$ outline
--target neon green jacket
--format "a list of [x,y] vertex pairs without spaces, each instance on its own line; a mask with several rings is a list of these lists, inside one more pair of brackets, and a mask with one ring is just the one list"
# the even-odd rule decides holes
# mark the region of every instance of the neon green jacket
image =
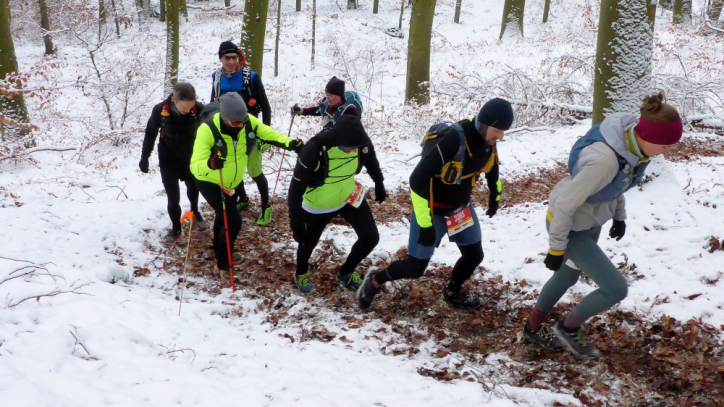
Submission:
[[[355,189],[355,175],[358,169],[359,163],[359,154],[356,150],[348,154],[336,147],[332,147],[326,151],[329,158],[329,169],[328,176],[323,185],[319,187],[307,187],[303,197],[304,203],[310,207],[320,209],[327,209],[337,207],[343,204],[345,201]],[[319,169],[321,162],[318,162],[315,171]]]
[[[228,135],[222,133],[220,129],[220,117],[218,113],[213,116],[214,124],[219,131],[227,146],[227,156],[222,170],[224,182],[223,188],[233,189],[242,182],[246,172],[248,158],[246,144],[246,126],[240,130],[236,142]],[[206,123],[202,123],[197,131],[190,163],[190,171],[198,180],[210,182],[220,185],[219,170],[213,170],[208,167],[208,163],[214,143],[213,133]],[[286,135],[276,131],[265,125],[254,116],[248,115],[252,128],[256,130],[256,137],[269,142],[274,145],[289,149],[289,143],[293,140]]]

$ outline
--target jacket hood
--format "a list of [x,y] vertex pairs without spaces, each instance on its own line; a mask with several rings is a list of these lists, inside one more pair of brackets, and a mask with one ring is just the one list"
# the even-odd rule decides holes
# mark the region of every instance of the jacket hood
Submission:
[[638,123],[639,118],[634,115],[626,113],[615,113],[608,116],[600,125],[600,130],[602,135],[608,144],[621,156],[625,158],[630,165],[635,166],[639,163],[639,158],[628,150],[625,139],[625,133],[633,126]]
[[337,119],[335,125],[331,128],[323,131],[319,133],[314,137],[315,141],[328,148],[336,146],[360,146],[367,143],[368,137],[358,117],[354,114],[344,114]]

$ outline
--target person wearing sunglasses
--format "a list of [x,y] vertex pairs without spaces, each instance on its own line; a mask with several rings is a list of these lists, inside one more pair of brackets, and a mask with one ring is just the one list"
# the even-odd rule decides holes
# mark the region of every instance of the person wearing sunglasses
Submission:
[[336,216],[340,216],[350,224],[358,237],[344,263],[339,267],[337,279],[344,288],[357,291],[362,281],[355,269],[363,259],[369,255],[379,241],[379,235],[375,220],[365,197],[365,189],[354,179],[364,166],[375,184],[375,200],[381,204],[386,198],[384,179],[372,143],[355,112],[351,110],[337,119],[334,126],[317,134],[308,141],[299,155],[288,193],[289,217],[294,240],[298,243],[295,282],[301,293],[311,294],[316,292],[316,286],[312,281],[309,269],[309,260],[327,224]]
[[193,175],[189,172],[189,167],[196,131],[199,124],[199,114],[205,106],[196,100],[196,93],[194,87],[187,83],[179,83],[174,86],[172,94],[162,102],[154,106],[146,127],[142,151],[142,157],[139,163],[140,170],[144,173],[149,173],[149,158],[160,133],[158,145],[158,159],[162,183],[166,192],[167,200],[167,210],[172,223],[172,228],[163,239],[163,244],[172,245],[181,240],[182,234],[181,221],[180,190],[179,183],[184,182],[190,207],[194,214],[193,223],[199,230],[209,228],[198,210],[198,200],[199,194]]
[[487,216],[492,217],[496,214],[502,192],[496,146],[513,123],[514,113],[510,103],[504,99],[496,98],[485,103],[477,116],[454,123],[448,122],[433,125],[425,136],[420,160],[410,176],[410,192],[413,209],[411,216],[407,258],[393,262],[384,271],[376,270],[368,272],[358,292],[357,300],[359,309],[368,309],[384,283],[401,279],[418,278],[423,275],[436,248],[447,233],[450,242],[457,245],[461,255],[453,267],[452,274],[441,296],[450,306],[460,309],[474,309],[480,307],[480,299],[473,293],[462,289],[464,285],[484,259],[480,222],[472,202],[472,193],[481,175],[485,175],[489,191]]
[[[235,207],[235,191],[242,183],[246,172],[249,154],[258,138],[272,145],[297,152],[302,148],[303,142],[276,131],[271,128],[252,115],[248,114],[244,100],[235,91],[221,96],[219,100],[219,112],[214,114],[212,118],[202,123],[197,131],[190,168],[194,176],[199,190],[208,203],[214,210],[216,215],[213,226],[214,238],[213,245],[218,269],[222,278],[229,279],[229,258],[224,229],[224,216],[222,195],[227,208],[234,208],[225,212],[228,220],[229,247],[233,248],[236,237],[241,229],[241,214]],[[237,255],[233,261],[241,258]]]
[[[216,101],[223,95],[229,92],[238,93],[244,100],[248,113],[257,118],[261,113],[263,125],[271,126],[271,108],[260,75],[251,70],[242,51],[232,41],[225,41],[220,44],[218,55],[222,66],[212,74],[213,84],[212,88],[211,101]],[[272,218],[272,208],[269,201],[269,192],[268,181],[263,173],[262,160],[262,153],[268,150],[270,144],[260,141],[250,153],[247,165],[247,171],[259,190],[261,209],[257,221],[258,225],[264,226],[270,223]],[[237,187],[236,206],[240,210],[248,209],[249,201],[243,182]]]

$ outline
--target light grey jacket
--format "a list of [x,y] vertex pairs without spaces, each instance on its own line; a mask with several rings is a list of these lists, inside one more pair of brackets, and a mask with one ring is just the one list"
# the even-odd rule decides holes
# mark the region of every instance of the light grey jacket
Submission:
[[568,243],[568,235],[570,231],[584,231],[602,225],[611,219],[626,220],[625,199],[623,194],[611,201],[595,204],[587,203],[586,199],[602,189],[612,181],[619,170],[619,164],[612,147],[634,167],[640,159],[626,148],[625,133],[638,122],[638,117],[630,114],[622,113],[610,114],[601,124],[600,129],[602,135],[611,147],[601,142],[593,143],[582,150],[577,163],[580,170],[575,177],[568,176],[556,184],[549,197],[549,204],[547,216],[550,223],[549,230],[549,247],[551,251],[564,252]]

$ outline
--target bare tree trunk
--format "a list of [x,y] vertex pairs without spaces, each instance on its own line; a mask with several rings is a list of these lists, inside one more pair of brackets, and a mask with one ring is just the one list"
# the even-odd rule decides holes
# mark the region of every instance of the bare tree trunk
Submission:
[[168,3],[166,8],[167,16],[167,41],[166,64],[165,82],[164,91],[164,96],[168,95],[172,92],[173,86],[178,83],[179,51],[180,25],[180,4],[181,0],[164,0]]
[[316,10],[317,12],[316,5],[316,0],[313,0],[313,4],[312,27],[312,39],[311,62],[311,69],[314,69],[315,57],[316,35],[316,17],[317,15]]
[[277,77],[278,75],[279,47],[280,43],[280,38],[281,16],[281,0],[278,0],[277,5],[276,37],[275,40],[275,53],[274,72],[274,76]]
[[114,19],[117,36],[117,38],[120,38],[120,26],[119,19],[115,3],[115,0],[111,0],[112,8]]
[[379,8],[379,0],[374,0],[373,3],[373,14],[378,14]]
[[347,9],[357,9],[357,0],[347,0]]
[[413,0],[409,33],[408,44],[406,88],[405,95],[405,103],[413,101],[419,104],[426,104],[429,100],[430,54],[431,36],[436,0]]
[[[21,138],[29,133],[27,110],[22,92],[15,92],[8,94],[4,92],[0,92],[0,135],[3,141],[10,139]],[[6,80],[8,75],[18,72],[18,67],[11,30],[11,18],[10,11],[7,0],[0,0],[0,80]]]
[[712,0],[711,6],[710,7],[709,18],[713,21],[718,21],[720,17],[722,9],[724,4],[724,0]]
[[545,0],[544,6],[544,10],[542,22],[545,23],[547,23],[549,15],[550,5],[550,0]]
[[302,6],[301,0],[296,0],[296,7],[295,11],[298,12],[302,11],[301,10],[301,4]]
[[459,23],[461,8],[461,1],[463,0],[456,0],[455,6],[454,17],[454,23]]
[[513,25],[515,28],[510,31],[515,35],[524,36],[524,20],[525,0],[505,0],[502,19],[501,28],[499,39],[502,39],[508,25],[509,24]]
[[160,11],[159,20],[162,22],[166,22],[166,17],[167,19],[166,13],[167,15],[166,4],[166,0],[161,0],[159,1]]
[[402,30],[402,25],[403,17],[405,6],[405,0],[401,0],[401,10],[399,20],[398,29],[401,30]]
[[51,35],[49,34],[50,30],[50,23],[47,8],[46,0],[39,0],[40,13],[41,21],[41,26],[43,33],[43,37],[45,48],[45,55],[51,55],[55,53]]
[[227,7],[227,8],[231,6],[231,1],[229,0],[225,0],[225,7]]
[[261,78],[263,66],[263,56],[267,17],[269,5],[269,0],[255,0],[251,1],[247,0],[245,3],[245,7],[243,19],[243,37],[241,43],[242,48],[245,53],[247,61],[250,65],[252,70],[256,72]]
[[690,0],[674,0],[672,19],[672,24],[679,24],[688,23],[691,21],[692,1]]
[[652,70],[653,36],[651,25],[649,2],[638,0],[602,0],[598,34],[595,66],[592,123],[599,124],[609,113],[620,112],[637,113],[641,98],[651,91],[652,82],[651,75]]

